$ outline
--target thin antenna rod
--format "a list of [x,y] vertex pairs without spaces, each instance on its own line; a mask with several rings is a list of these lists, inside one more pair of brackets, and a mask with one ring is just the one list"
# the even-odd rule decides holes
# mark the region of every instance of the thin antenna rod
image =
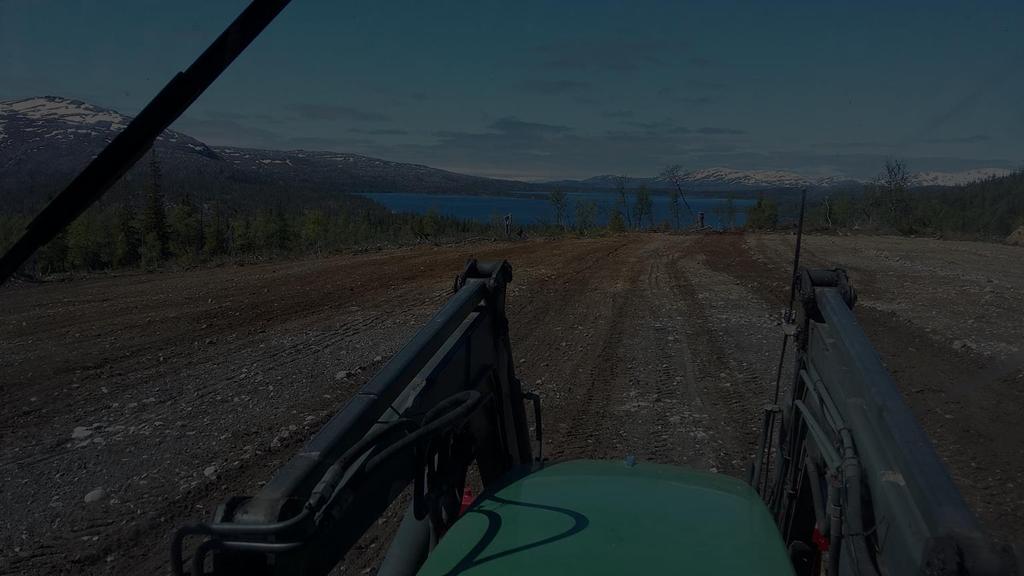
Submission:
[[[799,274],[799,269],[806,200],[806,188],[802,191],[795,249],[791,278],[790,293],[787,310],[786,309],[784,321],[788,324],[793,322],[793,310]],[[789,334],[787,332],[784,337],[780,359],[777,370],[772,405],[777,404],[780,390],[781,375],[784,361]]]
[[184,72],[177,73],[131,122],[79,173],[77,177],[28,224],[24,233],[0,260],[0,285],[4,282],[39,248],[51,240],[105,193],[142,157],[155,141],[219,76],[275,18],[290,0],[254,0]]
[[795,299],[796,288],[798,280],[800,256],[801,255],[802,235],[804,223],[806,200],[806,188],[802,192],[795,250],[792,273],[790,296],[788,306],[788,311],[791,315]]
[[[758,459],[754,467],[753,480],[756,484],[755,488],[763,495],[767,492],[768,476],[767,470],[771,448],[771,442],[774,432],[778,402],[780,391],[782,372],[786,356],[788,343],[790,336],[789,332],[784,332],[780,354],[775,377],[774,391],[770,407],[765,414],[765,420],[759,445]],[[793,309],[799,275],[799,267],[806,202],[806,189],[802,190],[795,251],[791,276],[790,294],[787,308],[785,312],[784,322],[788,324],[793,322]]]

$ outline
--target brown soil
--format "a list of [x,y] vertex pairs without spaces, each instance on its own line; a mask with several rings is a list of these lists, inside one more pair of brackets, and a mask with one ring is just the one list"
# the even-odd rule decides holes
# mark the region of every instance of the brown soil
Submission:
[[[92,278],[62,283],[11,286],[0,290],[0,482],[0,574],[166,574],[168,537],[174,526],[208,516],[226,496],[254,492],[441,304],[466,257],[508,258],[516,270],[507,305],[519,379],[543,396],[548,457],[638,458],[743,475],[754,450],[762,406],[768,397],[781,335],[777,323],[786,296],[791,236],[633,234],[605,238],[404,249],[375,254],[189,272]],[[1020,318],[1024,316],[1024,250],[1006,246],[904,239],[812,237],[806,243],[808,262],[847,264],[862,296],[858,315],[982,522],[1000,538],[1015,541],[1024,534],[1024,432],[1012,419],[1024,406]],[[384,528],[369,533],[341,572],[361,573],[372,566],[387,538]]]

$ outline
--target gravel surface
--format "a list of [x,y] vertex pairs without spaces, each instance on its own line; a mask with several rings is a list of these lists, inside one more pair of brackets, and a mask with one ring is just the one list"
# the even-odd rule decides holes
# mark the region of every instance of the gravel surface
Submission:
[[[515,269],[507,304],[518,377],[544,399],[546,454],[553,458],[625,458],[682,464],[743,477],[756,444],[761,408],[770,393],[781,336],[778,320],[786,299],[793,238],[785,235],[706,235],[627,234],[612,237],[411,248],[363,255],[175,273],[126,275],[0,288],[0,448],[0,574],[167,574],[167,541],[175,525],[207,517],[228,495],[252,493],[362,385],[446,299],[454,277],[468,257],[508,258]],[[804,252],[810,264],[847,266],[862,298],[856,312],[982,523],[1003,540],[1024,537],[1024,429],[1014,424],[1024,406],[1020,318],[1024,318],[1024,248],[896,237],[808,237]],[[375,565],[394,522],[387,518],[364,538],[338,573],[364,573]]]

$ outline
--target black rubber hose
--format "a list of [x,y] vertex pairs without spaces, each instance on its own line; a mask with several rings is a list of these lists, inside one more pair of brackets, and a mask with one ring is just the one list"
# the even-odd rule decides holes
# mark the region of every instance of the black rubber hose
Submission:
[[867,545],[863,522],[861,491],[861,474],[860,465],[855,452],[852,438],[848,430],[844,429],[840,431],[844,447],[844,459],[842,465],[844,489],[846,494],[846,528],[843,538],[851,548],[851,556],[857,573],[865,576],[878,574]]
[[327,470],[312,492],[305,505],[306,510],[315,511],[323,507],[333,494],[352,461],[356,459],[377,446],[381,438],[401,428],[416,429],[417,425],[413,420],[402,418],[389,424],[375,433],[365,437],[348,450],[333,464]]
[[[381,453],[373,457],[365,468],[369,472],[397,452],[407,448],[440,431],[460,423],[475,411],[486,397],[479,392],[470,390],[453,395],[428,412],[424,419],[424,424],[412,433],[384,449]],[[449,411],[442,416],[436,416],[445,410]],[[457,405],[454,409],[450,408],[451,405]]]
[[[479,391],[465,391],[451,396],[439,403],[424,416],[422,425],[417,428],[415,422],[409,419],[399,419],[370,436],[365,437],[342,455],[319,482],[300,513],[285,521],[269,524],[200,523],[179,528],[173,536],[171,550],[172,570],[175,576],[184,576],[182,552],[184,538],[191,535],[225,536],[230,537],[271,535],[299,525],[319,509],[328,507],[341,489],[340,481],[351,462],[377,446],[380,438],[401,428],[413,428],[412,432],[396,441],[368,461],[362,471],[363,476],[397,453],[415,445],[441,431],[459,424],[476,410],[485,398]],[[201,564],[207,551],[214,547],[241,550],[273,552],[285,551],[301,546],[302,542],[259,542],[207,540],[201,544],[193,558],[193,570],[197,563]],[[319,517],[314,515],[313,530]]]

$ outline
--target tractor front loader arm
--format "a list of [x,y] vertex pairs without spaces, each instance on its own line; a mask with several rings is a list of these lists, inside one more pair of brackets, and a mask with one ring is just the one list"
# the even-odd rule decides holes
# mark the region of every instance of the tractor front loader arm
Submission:
[[535,465],[524,403],[534,397],[524,395],[514,373],[505,309],[506,286],[511,280],[511,266],[505,261],[486,263],[471,260],[456,282],[455,294],[430,320],[256,495],[232,497],[217,509],[212,522],[181,527],[172,541],[172,565],[176,574],[184,574],[186,553],[191,553],[191,572],[233,575],[327,574],[403,491],[413,485],[412,502],[384,565],[394,574],[415,572],[428,550],[457,517],[468,468],[475,462],[484,489]]

